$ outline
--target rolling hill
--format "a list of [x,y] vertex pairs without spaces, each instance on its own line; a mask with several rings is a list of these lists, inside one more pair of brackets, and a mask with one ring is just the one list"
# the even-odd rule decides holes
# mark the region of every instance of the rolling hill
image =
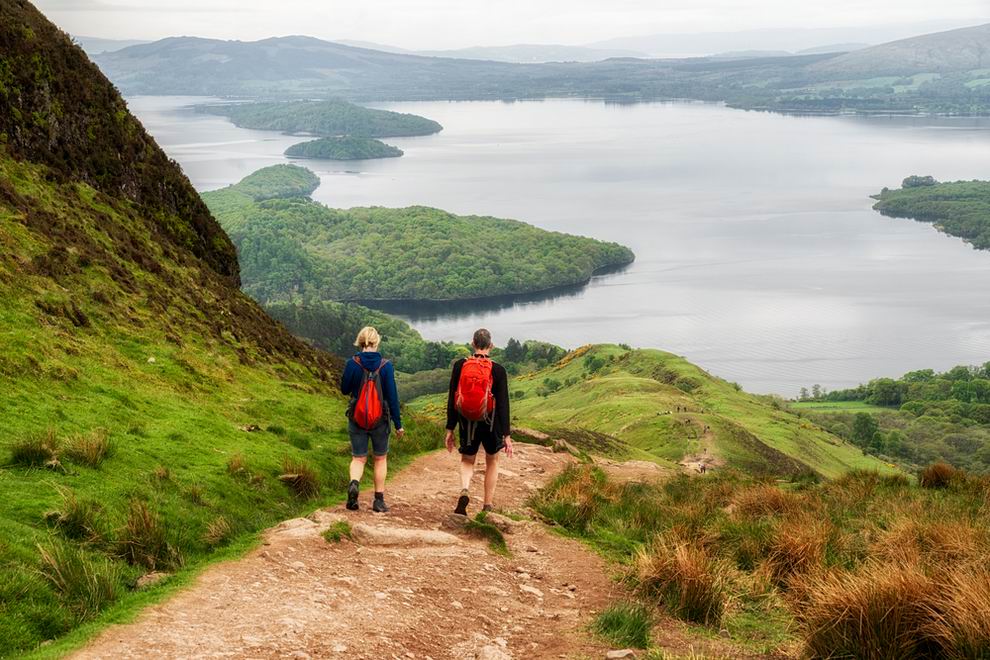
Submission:
[[909,76],[921,73],[950,74],[990,68],[990,22],[988,24],[923,35],[882,44],[847,53],[810,66],[812,71],[824,74],[857,78],[867,78],[885,76]]
[[[833,52],[776,57],[657,59],[617,58],[594,62],[511,63],[384,52],[301,37],[274,38],[255,42],[234,42],[189,38],[173,38],[102,54],[95,61],[126,94],[178,94],[225,95],[258,98],[333,98],[353,101],[583,97],[623,100],[690,99],[726,103],[733,107],[802,113],[891,112],[990,113],[990,90],[985,69],[977,67],[990,43],[984,28],[967,28],[888,44],[846,54]],[[915,55],[895,66],[909,51]]]
[[[736,386],[711,375],[680,357],[657,350],[636,350],[614,345],[593,345],[574,350],[555,365],[511,380],[513,425],[567,441],[579,449],[623,459],[647,460],[673,467],[678,465],[737,468],[751,474],[794,476],[810,471],[832,478],[854,469],[896,471],[886,464],[864,453],[861,449],[788,412],[782,402],[745,393]],[[417,399],[412,406],[438,419],[445,414],[446,395],[435,395]]]

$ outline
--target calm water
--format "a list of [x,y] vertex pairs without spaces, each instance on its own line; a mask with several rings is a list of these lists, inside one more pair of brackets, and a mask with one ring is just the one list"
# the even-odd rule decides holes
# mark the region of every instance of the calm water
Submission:
[[[560,296],[476,309],[411,309],[402,313],[427,338],[465,341],[480,324],[489,327],[502,343],[510,336],[542,339],[568,346],[607,341],[669,349],[752,391],[791,394],[815,381],[831,388],[855,385],[872,377],[990,360],[990,252],[978,252],[922,223],[884,218],[871,210],[868,196],[914,172],[946,180],[990,177],[990,119],[789,117],[691,103],[619,105],[572,100],[538,102],[401,103],[380,106],[420,114],[441,122],[446,130],[434,136],[385,140],[407,151],[403,158],[351,163],[299,161],[320,174],[323,184],[314,196],[332,207],[430,205],[461,213],[513,217],[542,227],[622,242],[635,250],[638,261],[624,272],[594,279],[589,286]],[[301,139],[234,127],[224,119],[191,113],[186,107],[197,98],[131,98],[130,106],[201,191],[227,185],[263,166],[283,161],[282,150]]]

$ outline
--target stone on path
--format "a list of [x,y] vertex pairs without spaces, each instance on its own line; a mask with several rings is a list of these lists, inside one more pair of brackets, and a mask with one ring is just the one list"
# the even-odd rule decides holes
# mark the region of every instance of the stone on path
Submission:
[[459,539],[454,535],[438,530],[428,530],[394,527],[379,527],[357,522],[352,528],[352,537],[355,542],[366,545],[454,545],[460,543]]

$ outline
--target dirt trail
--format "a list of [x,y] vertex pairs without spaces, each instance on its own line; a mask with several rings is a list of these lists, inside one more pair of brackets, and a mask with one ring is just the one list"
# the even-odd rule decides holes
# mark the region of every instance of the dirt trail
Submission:
[[[593,614],[625,595],[601,559],[579,543],[556,536],[539,523],[507,521],[510,558],[491,553],[485,542],[449,529],[450,513],[458,492],[457,457],[441,452],[421,457],[389,484],[391,512],[384,515],[370,513],[370,493],[362,493],[360,512],[347,512],[341,507],[316,512],[310,518],[289,520],[266,533],[265,544],[239,560],[219,564],[205,571],[190,588],[141,614],[134,623],[109,628],[73,657],[80,658],[326,658],[410,658],[507,660],[513,658],[603,657],[608,648],[585,632]],[[501,511],[525,513],[526,498],[574,458],[539,446],[518,444],[515,460],[504,459],[496,505]],[[673,620],[660,631],[658,642],[677,653],[699,650],[712,654],[734,656],[727,647],[710,640],[693,639]],[[319,535],[335,520],[346,519],[353,524],[356,540],[330,544]],[[482,474],[475,474],[471,515],[478,510]],[[622,473],[622,464],[610,466],[611,473]],[[630,469],[641,475],[643,466],[631,465]]]
[[[455,456],[435,452],[416,461],[388,485],[392,512],[382,515],[370,513],[369,493],[362,493],[360,512],[345,512],[341,507],[281,524],[267,534],[265,544],[244,558],[209,568],[188,590],[144,612],[134,624],[111,627],[75,656],[79,658],[212,657],[484,658],[492,660],[514,657],[603,656],[606,649],[582,631],[593,612],[605,606],[622,589],[608,578],[603,561],[576,542],[550,535],[538,523],[517,523],[506,537],[512,554],[508,559],[489,552],[485,542],[458,534],[452,538],[439,533],[459,491]],[[515,460],[504,460],[496,506],[503,511],[523,511],[527,497],[572,458],[537,446],[520,445]],[[337,517],[384,528],[384,538],[329,544],[319,535]],[[398,545],[377,545],[395,529],[430,530],[431,536],[407,539]],[[480,498],[481,474],[477,474],[472,495]]]

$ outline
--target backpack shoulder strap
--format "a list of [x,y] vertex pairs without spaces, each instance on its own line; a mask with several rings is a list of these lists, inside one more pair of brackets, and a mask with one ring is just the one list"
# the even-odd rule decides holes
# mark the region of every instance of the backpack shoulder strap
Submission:
[[389,360],[382,360],[382,361],[379,366],[375,371],[374,373],[377,374],[381,372],[384,367],[388,364],[389,364]]

